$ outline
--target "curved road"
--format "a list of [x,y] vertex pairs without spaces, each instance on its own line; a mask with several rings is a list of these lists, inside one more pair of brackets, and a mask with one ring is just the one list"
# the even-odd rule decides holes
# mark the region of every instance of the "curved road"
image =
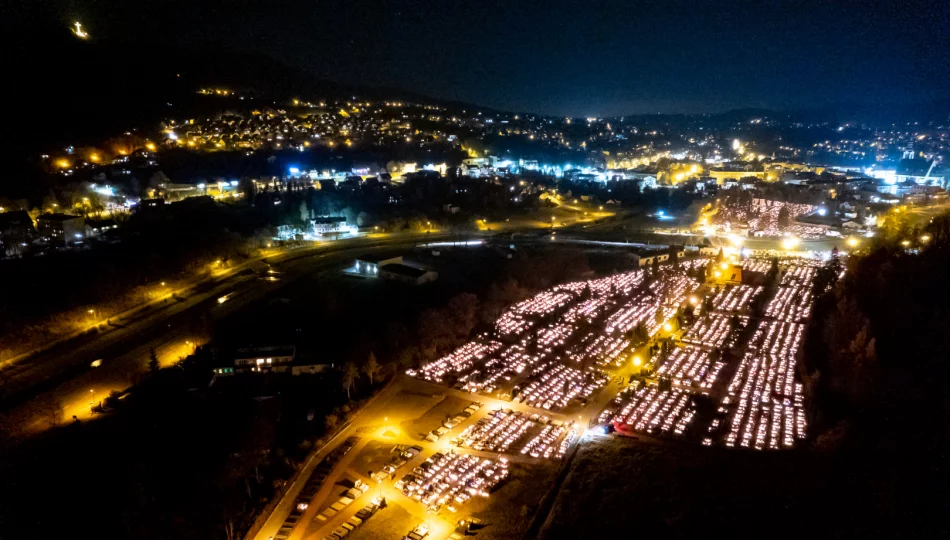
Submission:
[[[66,342],[39,353],[0,372],[4,392],[0,410],[8,414],[13,424],[26,434],[44,429],[50,425],[54,416],[61,416],[60,420],[91,417],[91,405],[104,401],[111,391],[125,391],[137,376],[146,371],[150,353],[154,348],[162,366],[171,365],[204,341],[202,317],[216,318],[234,312],[297,278],[317,271],[340,268],[348,261],[378,250],[411,248],[425,241],[445,241],[449,235],[415,233],[378,235],[338,241],[304,249],[288,250],[262,261],[253,261],[241,271],[233,272],[193,289],[191,294],[162,302],[159,306],[122,320],[120,326],[109,327],[104,333],[81,343]],[[277,270],[278,282],[265,281],[267,267]],[[91,366],[95,360],[102,361],[98,367]],[[227,302],[219,302],[226,295]]]

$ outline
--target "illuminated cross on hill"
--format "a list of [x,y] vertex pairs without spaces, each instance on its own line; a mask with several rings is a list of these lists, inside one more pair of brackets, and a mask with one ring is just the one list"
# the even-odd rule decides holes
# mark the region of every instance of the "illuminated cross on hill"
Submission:
[[75,27],[73,30],[74,34],[81,39],[85,39],[88,37],[88,33],[82,30],[82,25],[78,22],[74,22]]

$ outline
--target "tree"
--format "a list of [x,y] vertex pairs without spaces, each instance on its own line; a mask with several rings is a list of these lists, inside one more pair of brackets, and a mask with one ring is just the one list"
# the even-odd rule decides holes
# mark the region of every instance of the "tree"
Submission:
[[[592,292],[590,288],[589,284],[586,284],[582,290],[579,299],[583,301],[589,300],[592,296]],[[611,283],[611,288],[615,287],[613,283]]]
[[150,349],[149,357],[148,368],[151,373],[156,373],[160,370],[160,365],[155,348]]
[[450,319],[453,324],[453,329],[456,336],[463,339],[467,338],[476,325],[479,306],[479,301],[476,295],[469,293],[461,293],[452,298],[448,303],[447,308]]
[[38,412],[48,424],[50,428],[54,428],[60,425],[65,410],[61,401],[52,397],[51,397],[40,400],[38,407]]
[[425,346],[430,347],[438,353],[448,342],[452,332],[450,323],[442,312],[435,309],[429,308],[421,313],[419,319],[419,334],[420,340]]
[[110,408],[113,408],[117,406],[122,393],[116,390],[112,390],[109,394],[105,401],[105,405]]
[[341,382],[347,393],[347,398],[350,399],[351,395],[351,390],[359,374],[358,369],[354,363],[348,361],[344,364],[342,374]]
[[413,346],[407,346],[400,351],[398,359],[399,366],[404,369],[409,369],[415,367],[417,358],[419,357],[419,350]]
[[324,426],[327,433],[331,432],[335,429],[339,422],[339,416],[334,412],[329,412],[324,418]]
[[817,296],[834,287],[837,283],[844,270],[843,264],[841,261],[836,246],[832,251],[831,259],[823,266],[817,270],[813,279],[812,286],[813,295]]
[[778,278],[779,273],[778,258],[774,256],[771,260],[771,264],[769,269],[766,274],[766,282],[771,285],[776,283]]
[[779,229],[783,230],[790,225],[790,214],[788,209],[786,205],[783,205],[779,211],[777,219],[777,225]]
[[638,322],[633,331],[634,336],[637,340],[637,344],[641,344],[647,342],[649,339],[649,333],[644,323],[642,321]]
[[249,203],[253,203],[256,192],[256,187],[253,181],[249,178],[241,178],[239,185],[239,189],[243,196],[245,201]]
[[379,373],[381,368],[373,352],[370,352],[368,357],[362,368],[363,373],[368,377],[371,386],[374,384],[374,379]]
[[729,324],[731,329],[734,330],[738,329],[741,325],[741,320],[737,314],[733,313],[729,319]]

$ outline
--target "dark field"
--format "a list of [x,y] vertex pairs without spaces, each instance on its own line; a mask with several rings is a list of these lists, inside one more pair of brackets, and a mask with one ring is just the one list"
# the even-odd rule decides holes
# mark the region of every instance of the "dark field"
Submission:
[[[862,538],[927,537],[946,526],[934,521],[934,509],[909,500],[894,501],[876,491],[882,486],[896,483],[886,465],[854,460],[842,453],[823,453],[807,450],[778,453],[745,452],[684,445],[648,445],[627,439],[602,437],[581,447],[539,537],[547,539],[578,538],[616,534],[671,538],[809,538]],[[911,499],[927,495],[917,493]]]

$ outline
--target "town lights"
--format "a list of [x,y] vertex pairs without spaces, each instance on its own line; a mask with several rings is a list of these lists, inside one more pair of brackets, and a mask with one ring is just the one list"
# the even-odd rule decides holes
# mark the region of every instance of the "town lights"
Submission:
[[689,303],[695,306],[696,305],[700,302],[696,296],[690,296],[689,299]]
[[910,245],[910,241],[908,240],[904,240],[900,242],[903,247],[907,247]]
[[634,367],[640,367],[642,364],[642,360],[639,355],[635,355],[634,357],[633,355],[632,362]]
[[849,238],[848,238],[846,242],[849,247],[854,248],[858,246],[859,245],[859,241],[857,238],[851,237]]
[[666,323],[663,327],[664,331],[668,333],[671,332],[672,332],[673,328],[671,324],[670,323]]
[[929,242],[931,238],[930,235],[924,235],[920,237],[920,241],[923,243],[925,243]]

